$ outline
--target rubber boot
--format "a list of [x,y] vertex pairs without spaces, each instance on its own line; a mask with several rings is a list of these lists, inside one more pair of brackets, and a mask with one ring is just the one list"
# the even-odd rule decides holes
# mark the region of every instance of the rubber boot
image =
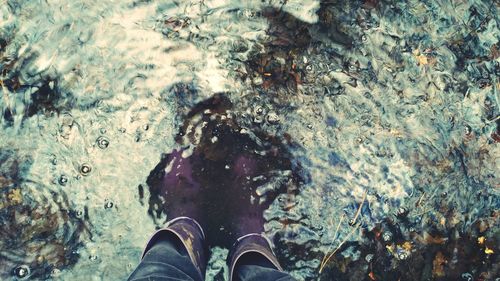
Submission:
[[229,281],[234,281],[235,269],[238,265],[238,262],[246,256],[251,254],[259,256],[265,260],[275,269],[279,271],[283,271],[283,270],[271,248],[271,242],[267,238],[260,234],[255,233],[251,233],[241,237],[237,240],[228,255],[227,261],[229,269]]
[[149,240],[140,259],[144,258],[144,256],[153,245],[161,239],[165,239],[167,237],[172,237],[178,241],[181,242],[187,251],[192,262],[200,274],[202,280],[204,280],[207,262],[208,253],[208,249],[205,242],[205,235],[202,228],[196,220],[186,217],[178,217],[171,220],[165,225],[165,227],[157,231]]

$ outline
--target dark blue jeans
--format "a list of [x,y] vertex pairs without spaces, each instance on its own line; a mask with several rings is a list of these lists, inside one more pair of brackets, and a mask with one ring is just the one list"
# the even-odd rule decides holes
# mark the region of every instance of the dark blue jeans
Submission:
[[[186,250],[182,247],[177,246],[169,241],[163,240],[154,245],[146,254],[141,262],[127,281],[203,281],[190,259]],[[274,269],[264,261],[248,259],[242,262],[235,270],[235,281],[295,281],[292,277],[286,273]]]

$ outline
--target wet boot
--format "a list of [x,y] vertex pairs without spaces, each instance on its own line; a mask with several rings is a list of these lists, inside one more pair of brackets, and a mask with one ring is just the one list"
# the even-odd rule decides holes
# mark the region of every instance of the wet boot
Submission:
[[[178,248],[180,253],[187,253],[199,276],[198,280],[204,280],[207,263],[208,251],[205,241],[205,235],[200,225],[193,219],[186,217],[178,217],[166,223],[165,227],[157,231],[149,240],[143,252],[141,259],[144,259],[149,250],[159,243],[166,241],[173,244],[177,250]],[[180,269],[185,272],[190,270],[184,270]],[[160,259],[158,262],[162,262]]]
[[282,281],[287,280],[295,280],[291,276],[284,272],[271,248],[271,243],[267,238],[260,234],[253,233],[240,237],[236,242],[229,253],[227,262],[229,269],[229,281],[265,281],[278,280]]

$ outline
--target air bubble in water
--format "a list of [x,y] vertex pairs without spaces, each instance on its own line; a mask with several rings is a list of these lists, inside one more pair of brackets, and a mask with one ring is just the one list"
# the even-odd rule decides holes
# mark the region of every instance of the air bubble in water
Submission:
[[92,169],[90,165],[91,164],[85,163],[81,165],[80,170],[81,174],[85,176],[89,174],[90,173]]
[[60,275],[61,272],[62,271],[57,268],[53,268],[55,269],[52,269],[51,274],[52,277],[56,277]]
[[79,208],[74,211],[74,216],[77,218],[82,219],[84,217],[84,213],[85,214],[83,209],[81,208]]
[[98,137],[100,138],[97,138],[96,142],[99,148],[104,149],[108,147],[109,145],[109,141],[106,137],[102,136]]
[[374,255],[372,254],[367,254],[365,258],[365,259],[368,263],[372,261],[374,257]]
[[30,268],[28,266],[24,265],[20,265],[14,269],[14,275],[18,278],[26,278],[30,273]]
[[398,210],[397,215],[400,217],[404,217],[408,214],[408,210],[406,208],[402,207],[401,206]]
[[473,279],[472,275],[470,273],[466,272],[467,273],[463,273],[461,276],[463,280],[470,281]]
[[65,186],[68,182],[68,177],[64,175],[61,175],[58,181],[60,185]]
[[464,129],[464,133],[467,135],[470,135],[472,132],[472,128],[468,125],[466,125]]
[[408,258],[408,257],[407,253],[401,252],[402,253],[398,253],[397,258],[401,260],[404,260]]
[[383,240],[383,241],[388,242],[392,239],[392,233],[390,232],[384,232],[382,236]]
[[109,209],[113,207],[114,206],[113,202],[108,200],[107,202],[106,200],[104,207],[105,209]]
[[260,116],[255,116],[253,120],[254,123],[259,124],[263,122],[263,118]]

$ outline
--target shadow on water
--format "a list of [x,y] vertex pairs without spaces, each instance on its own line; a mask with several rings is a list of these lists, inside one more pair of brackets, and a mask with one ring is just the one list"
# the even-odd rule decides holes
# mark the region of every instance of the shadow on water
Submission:
[[[169,218],[181,215],[193,214],[204,223],[211,246],[229,247],[239,234],[252,230],[264,231],[256,226],[266,223],[264,214],[275,200],[284,215],[296,205],[295,196],[300,192],[301,184],[309,178],[302,169],[298,160],[293,158],[291,151],[299,148],[292,136],[278,125],[279,121],[268,107],[286,110],[295,102],[299,85],[309,81],[303,81],[309,65],[298,58],[311,46],[326,41],[348,47],[352,45],[351,39],[336,27],[336,20],[328,9],[329,4],[323,4],[319,12],[321,20],[316,24],[309,24],[281,10],[270,8],[264,9],[258,13],[269,21],[268,38],[261,47],[249,51],[248,60],[244,62],[246,70],[236,75],[242,80],[253,79],[252,85],[259,94],[245,96],[234,105],[226,94],[219,94],[200,102],[194,102],[198,94],[193,85],[176,84],[171,90],[176,97],[181,126],[176,139],[179,148],[162,156],[162,160],[151,172],[147,180],[150,195],[149,202],[149,213],[159,225],[163,223],[164,214]],[[299,245],[292,237],[302,231],[311,232],[304,213],[300,221],[292,221],[285,217],[278,219],[281,230],[272,233],[278,257],[285,268],[293,268],[295,261],[321,258],[316,240]],[[251,109],[253,117],[247,118],[244,107],[265,103],[265,109],[258,107]],[[196,215],[197,203],[201,206],[202,213]],[[139,194],[143,197],[145,187],[139,186]],[[294,114],[291,109],[287,114]]]
[[259,130],[248,130],[240,126],[235,118],[235,113],[231,111],[233,105],[225,94],[217,94],[214,96],[197,104],[188,112],[176,138],[179,149],[163,156],[161,161],[150,174],[147,181],[151,195],[149,200],[150,214],[158,220],[164,213],[169,217],[192,214],[204,224],[210,245],[228,247],[238,236],[247,231],[263,231],[264,218],[263,213],[276,198],[278,194],[286,194],[290,201],[298,193],[300,180],[298,171],[299,167],[294,163],[288,148],[291,144],[289,139],[281,139],[266,134]]

